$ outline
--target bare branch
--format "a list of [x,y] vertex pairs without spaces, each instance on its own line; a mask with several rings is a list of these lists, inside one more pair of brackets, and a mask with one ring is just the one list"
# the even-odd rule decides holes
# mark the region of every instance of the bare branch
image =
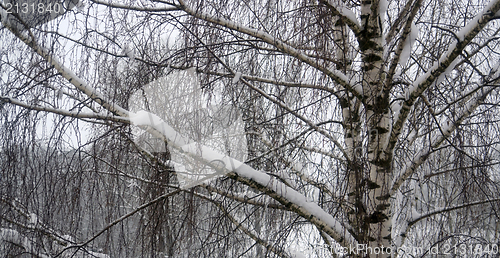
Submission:
[[410,227],[417,223],[419,221],[426,218],[443,213],[455,210],[483,204],[499,202],[500,198],[496,198],[494,199],[486,200],[467,203],[450,207],[442,208],[431,211],[419,216],[418,218],[412,218],[412,220],[408,222],[408,227]]
[[41,111],[60,115],[68,117],[83,119],[89,119],[87,118],[93,119],[111,121],[125,123],[130,123],[130,119],[126,117],[116,116],[103,114],[80,112],[76,112],[53,108],[36,105],[32,105],[25,103],[13,98],[4,96],[0,96],[0,100],[1,102],[13,104],[30,110]]
[[284,252],[277,249],[271,244],[258,237],[258,236],[250,231],[247,227],[243,226],[241,222],[239,222],[236,218],[232,216],[226,208],[224,208],[222,204],[218,202],[213,200],[210,198],[198,193],[194,194],[199,197],[207,200],[210,201],[220,209],[224,214],[236,227],[236,228],[240,230],[252,239],[258,244],[262,246],[268,250],[274,253],[280,257],[291,257],[285,253]]
[[428,150],[421,150],[405,168],[403,173],[395,177],[393,181],[390,193],[391,196],[395,194],[395,193],[407,178],[408,179],[417,169],[430,155],[433,151],[433,149],[438,148],[456,129],[462,122],[465,119],[473,113],[474,111],[485,99],[496,87],[494,86],[484,86],[485,89],[482,92],[477,98],[471,100],[466,106],[464,111],[458,117],[455,122],[444,125],[440,125],[441,128],[443,128],[442,134],[437,136],[431,143]]
[[79,90],[88,96],[97,103],[116,115],[121,116],[128,116],[128,111],[118,106],[112,102],[108,100],[75,74],[69,69],[62,65],[62,64],[57,58],[50,54],[47,49],[37,44],[34,36],[30,31],[29,36],[16,30],[16,29],[9,26],[7,27],[13,34],[42,57],[59,72],[59,73]]
[[111,3],[98,0],[90,0],[94,3],[104,5],[113,8],[121,9],[138,11],[157,12],[164,12],[177,11],[180,9],[179,8],[175,6],[162,8],[151,8],[136,6],[132,6],[123,4],[115,3]]
[[115,225],[130,217],[140,211],[160,201],[176,194],[182,191],[180,188],[169,193],[160,196],[151,201],[140,206],[136,208],[132,211],[126,214],[115,220],[109,224],[97,233],[87,240],[79,244],[69,246],[63,249],[57,256],[61,254],[67,250],[74,248],[80,249],[80,248],[84,247],[93,241],[98,237],[111,228]]
[[313,59],[312,59],[301,52],[282,41],[263,31],[247,27],[225,19],[208,15],[194,10],[188,7],[183,0],[180,0],[182,10],[191,15],[197,18],[243,33],[253,37],[259,38],[265,42],[274,46],[279,50],[294,57],[311,66],[323,72],[358,98],[362,99],[362,93],[361,89],[353,87],[349,82],[349,80],[342,72],[335,70],[331,70],[320,65]]
[[411,108],[420,95],[443,73],[462,52],[465,48],[472,40],[486,25],[491,20],[495,13],[500,10],[500,0],[493,0],[483,11],[476,15],[472,21],[458,33],[459,37],[461,41],[452,44],[448,49],[448,50],[432,68],[427,71],[424,75],[420,76],[406,92],[403,96],[405,100],[402,105],[401,110],[392,130],[389,142],[390,142],[390,149],[393,148],[406,120]]

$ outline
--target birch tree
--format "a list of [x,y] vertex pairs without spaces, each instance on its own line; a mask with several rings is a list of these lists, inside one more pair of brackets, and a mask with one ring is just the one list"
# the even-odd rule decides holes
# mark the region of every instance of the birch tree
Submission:
[[[92,0],[71,3],[67,13],[31,27],[11,2],[3,1],[0,57],[2,133],[2,206],[0,240],[15,245],[15,251],[46,257],[62,255],[116,256],[289,257],[419,257],[451,254],[462,257],[498,254],[499,210],[498,90],[500,74],[499,30],[500,0],[458,1],[391,0],[353,1],[330,0],[310,1],[116,1]],[[192,135],[180,123],[196,122],[197,128],[212,128],[218,136],[222,130],[213,120],[201,118],[193,111],[174,108],[194,105],[192,98],[177,94],[189,86],[199,92],[198,106],[220,105],[226,113],[210,113],[212,117],[233,122],[233,114],[241,114],[245,144],[247,155],[237,155],[229,146],[234,137],[211,145]],[[67,195],[47,195],[46,199],[29,193],[69,190],[63,185],[51,187],[44,174],[57,178],[64,173],[72,183],[74,210],[59,208],[56,221],[47,204],[68,199]],[[161,152],[150,150],[133,139],[137,129],[160,141]],[[182,177],[199,165],[210,174],[206,180],[183,185]],[[46,164],[40,178],[33,173],[33,164]],[[189,83],[173,77],[175,73],[190,76]],[[37,160],[28,153],[50,153]],[[183,113],[194,115],[177,120],[171,117]],[[78,140],[79,133],[92,132],[91,136]],[[196,166],[177,161],[176,154]],[[143,99],[139,109],[131,99]],[[107,194],[94,196],[91,189],[95,189]],[[68,166],[67,157],[78,157]],[[48,13],[48,1],[41,6]],[[73,180],[84,175],[88,180]]]

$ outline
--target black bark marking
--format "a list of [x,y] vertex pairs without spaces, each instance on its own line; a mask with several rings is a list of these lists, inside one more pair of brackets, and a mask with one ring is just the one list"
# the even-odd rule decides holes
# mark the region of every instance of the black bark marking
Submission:
[[384,195],[376,197],[377,200],[387,200],[391,197],[390,196],[389,194],[385,195]]
[[386,221],[388,219],[389,219],[387,215],[379,211],[374,211],[369,217],[369,223],[372,224],[380,223]]
[[390,207],[390,204],[380,204],[376,206],[376,210],[381,211],[386,209]]

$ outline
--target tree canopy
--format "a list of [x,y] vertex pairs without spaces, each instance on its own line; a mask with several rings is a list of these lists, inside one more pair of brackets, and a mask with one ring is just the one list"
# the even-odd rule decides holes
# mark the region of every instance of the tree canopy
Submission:
[[5,0],[1,2],[0,63],[0,255],[11,257],[24,254],[40,257],[372,257],[493,256],[498,254],[500,223],[499,170],[500,0],[459,1],[403,0],[237,1],[143,0],[28,1],[16,3]]

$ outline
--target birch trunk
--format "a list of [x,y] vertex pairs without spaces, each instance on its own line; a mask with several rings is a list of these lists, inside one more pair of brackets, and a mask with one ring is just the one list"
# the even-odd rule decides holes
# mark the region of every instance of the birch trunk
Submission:
[[363,1],[361,8],[361,23],[364,27],[359,37],[359,47],[362,54],[362,65],[363,75],[362,80],[365,109],[364,121],[367,132],[366,164],[363,168],[363,180],[352,190],[363,189],[362,194],[359,198],[365,211],[357,213],[358,220],[361,221],[358,238],[363,245],[361,250],[365,250],[361,256],[372,257],[390,257],[386,254],[391,244],[391,222],[389,190],[391,179],[391,154],[385,152],[392,122],[391,122],[388,96],[383,91],[384,87],[385,75],[383,68],[383,57],[384,51],[382,25],[379,9],[380,1]]

